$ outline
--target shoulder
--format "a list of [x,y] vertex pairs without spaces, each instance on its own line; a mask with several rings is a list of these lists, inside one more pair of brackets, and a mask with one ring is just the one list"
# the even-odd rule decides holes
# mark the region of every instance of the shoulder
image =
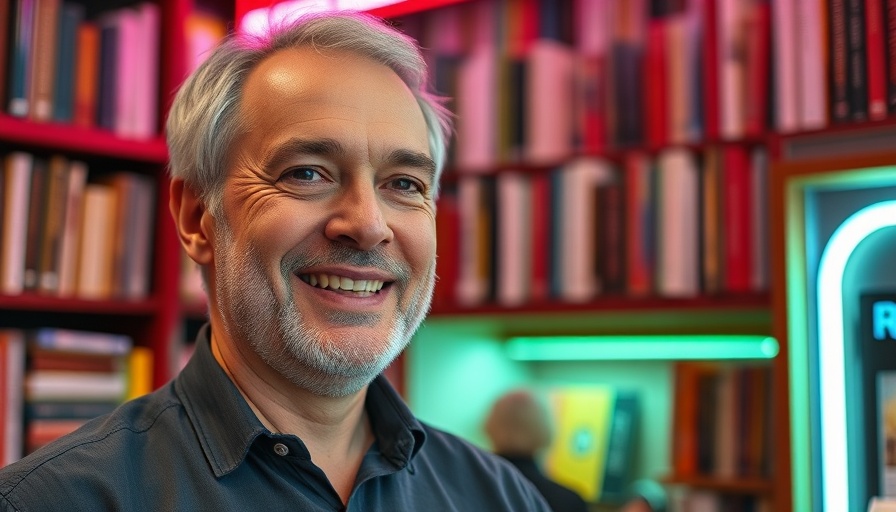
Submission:
[[[139,470],[147,452],[143,450],[151,438],[163,436],[168,438],[176,428],[170,428],[180,420],[174,418],[182,416],[182,407],[170,392],[169,385],[153,393],[121,405],[113,412],[89,421],[77,430],[42,447],[19,461],[0,469],[0,504],[7,503],[15,510],[45,510],[41,504],[51,500],[47,505],[51,507],[70,498],[73,508],[85,508],[92,496],[99,497],[108,492],[119,493],[129,492],[121,483],[121,477]],[[47,493],[47,489],[54,489],[53,493]]]
[[528,480],[512,465],[504,459],[459,437],[423,423],[426,439],[424,445],[413,461],[418,475],[437,475],[440,487],[444,487],[446,492],[464,496],[474,503],[491,502],[490,510],[512,510],[549,511],[540,494]]

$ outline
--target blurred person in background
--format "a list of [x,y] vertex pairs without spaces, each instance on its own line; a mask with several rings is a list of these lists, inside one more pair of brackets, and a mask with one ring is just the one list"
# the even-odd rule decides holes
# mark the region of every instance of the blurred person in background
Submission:
[[[491,443],[493,451],[513,464],[543,495],[554,512],[581,512],[590,510],[588,505],[577,492],[551,479],[544,473],[539,464],[539,457],[551,444],[553,427],[549,411],[532,391],[521,389],[510,391],[498,398],[492,406],[485,421],[484,429]],[[639,480],[633,484],[633,497],[622,506],[619,512],[660,512],[665,509],[665,496],[660,485],[650,480]]]

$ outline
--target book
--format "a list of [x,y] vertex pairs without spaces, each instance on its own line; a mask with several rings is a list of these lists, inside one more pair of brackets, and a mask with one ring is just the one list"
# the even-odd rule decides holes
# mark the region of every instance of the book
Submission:
[[887,95],[887,104],[888,114],[896,113],[896,0],[885,0],[883,16],[885,20],[885,29],[886,73]]
[[884,7],[884,1],[878,0],[865,0],[865,24],[868,92],[868,111],[869,119],[876,120],[884,119],[888,113],[887,103],[886,54],[885,24],[883,11]]
[[45,206],[47,202],[47,196],[49,189],[49,175],[48,160],[44,157],[33,157],[31,164],[31,180],[28,191],[29,197],[28,203],[29,205],[25,243],[23,278],[24,290],[36,290],[38,286],[42,235],[45,222]]
[[646,153],[634,152],[626,155],[624,162],[625,217],[626,289],[628,295],[634,297],[648,296],[653,293],[655,280],[656,244],[655,245],[656,204],[655,191],[656,171],[650,158]]
[[456,289],[456,301],[462,305],[475,305],[484,301],[487,294],[487,286],[479,269],[479,263],[484,229],[480,214],[482,189],[480,178],[474,177],[466,177],[458,180],[458,198],[460,241],[459,248],[459,268]]
[[569,163],[564,169],[562,194],[563,200],[559,205],[562,222],[559,258],[562,262],[561,298],[569,302],[586,302],[601,292],[601,285],[595,263],[597,259],[597,213],[594,199],[598,187],[615,180],[615,171],[609,162],[596,158],[580,158]]
[[159,115],[159,67],[161,20],[160,6],[155,2],[142,2],[136,7],[137,33],[134,51],[128,53],[133,53],[134,60],[139,64],[135,70],[135,86],[131,93],[131,127],[128,133],[134,138],[140,140],[150,139],[158,135],[159,131],[158,121]]
[[775,56],[773,74],[775,86],[774,91],[775,105],[775,126],[780,133],[790,133],[800,129],[800,67],[798,53],[797,39],[799,32],[797,28],[797,3],[813,3],[794,0],[774,0],[772,4],[772,36]]
[[6,99],[7,86],[9,78],[8,76],[10,64],[9,59],[9,52],[12,35],[9,31],[14,10],[15,0],[0,0],[0,102],[4,102]]
[[585,152],[598,152],[607,146],[607,126],[609,122],[607,110],[608,94],[607,73],[609,62],[610,25],[606,15],[610,5],[607,0],[579,0],[574,4],[577,14],[575,18],[576,44],[574,71],[575,93],[574,92],[575,134],[576,147]]
[[30,119],[37,121],[47,121],[52,118],[56,62],[58,57],[57,52],[58,21],[60,16],[60,0],[38,0],[35,6],[32,42],[29,58],[31,62],[28,96],[28,114]]
[[753,243],[754,229],[752,225],[753,191],[751,176],[751,165],[749,149],[738,145],[725,145],[722,151],[722,163],[723,167],[722,182],[722,228],[724,232],[724,289],[729,292],[747,292],[752,291],[751,279],[754,271],[753,252]]
[[529,237],[529,223],[525,221],[530,215],[528,211],[529,198],[528,182],[521,173],[506,172],[499,175],[497,179],[497,211],[499,230],[497,237],[498,262],[496,266],[497,280],[496,303],[506,306],[516,306],[524,303],[529,295],[529,257],[531,250],[531,243]]
[[[830,88],[829,73],[829,57],[830,51],[827,46],[829,25],[826,10],[826,2],[787,0],[790,4],[786,6],[795,18],[790,20],[790,28],[795,31],[796,59],[798,78],[796,95],[798,123],[799,128],[805,130],[821,129],[829,123]],[[778,0],[772,2],[773,9],[777,7]],[[774,73],[784,71],[775,66]],[[774,53],[775,59],[779,58],[778,53]],[[776,37],[782,36],[775,32]]]
[[848,61],[847,76],[848,80],[847,85],[850,113],[849,118],[853,121],[867,120],[869,112],[868,97],[868,90],[866,34],[865,0],[846,0],[847,63]]
[[28,338],[29,346],[36,349],[59,351],[70,353],[111,355],[122,356],[128,355],[133,347],[133,342],[131,338],[125,335],[102,332],[45,327],[30,331]]
[[830,0],[828,13],[830,29],[829,35],[830,73],[830,102],[831,120],[835,122],[843,122],[850,120],[849,69],[849,39],[847,28],[848,19],[846,10],[847,0]]
[[15,13],[13,17],[12,38],[10,42],[10,60],[7,92],[8,96],[7,110],[9,114],[18,117],[26,117],[29,112],[29,97],[32,61],[30,57],[33,34],[35,12],[37,0],[14,0]]
[[13,329],[0,329],[0,376],[0,468],[20,459],[23,455],[23,445],[24,439],[23,426],[23,408],[22,404],[23,390],[23,379],[25,368],[25,347],[24,336],[21,331]]
[[24,273],[30,205],[30,192],[33,154],[17,151],[8,154],[4,159],[4,189],[2,237],[2,246],[0,252],[2,263],[0,270],[2,277],[2,292],[11,295],[20,294],[24,289]]
[[552,39],[540,38],[533,43],[527,58],[525,91],[526,95],[526,115],[525,123],[526,143],[525,160],[534,165],[555,164],[572,153],[573,132],[573,115],[571,101],[545,101],[549,98],[565,98],[573,89],[573,71],[574,59],[572,49],[562,42]]
[[669,297],[693,297],[700,293],[699,249],[700,245],[699,232],[700,221],[698,216],[699,198],[699,181],[697,165],[693,154],[685,148],[671,148],[662,151],[658,157],[657,220],[656,291],[659,295]]
[[530,179],[529,193],[530,195],[529,222],[531,226],[530,239],[531,247],[529,279],[530,283],[530,301],[539,302],[548,300],[550,287],[550,273],[552,252],[551,247],[551,181],[549,172],[533,174]]
[[69,167],[67,193],[65,199],[65,214],[60,245],[59,266],[59,278],[58,295],[62,297],[70,297],[76,294],[77,286],[78,246],[82,231],[82,216],[84,197],[84,191],[86,186],[88,169],[84,162],[72,160]]
[[54,295],[58,294],[61,259],[62,240],[67,206],[67,199],[69,188],[69,162],[67,158],[61,155],[54,155],[49,158],[48,169],[48,185],[44,203],[43,222],[40,244],[40,255],[37,269],[38,277],[37,287],[38,291],[45,294]]
[[91,21],[86,20],[79,25],[77,32],[77,44],[74,86],[74,103],[73,122],[76,126],[91,127],[96,125],[98,105],[100,70],[101,34],[98,25]]
[[81,223],[82,229],[78,252],[78,260],[76,296],[88,299],[105,299],[113,296],[113,256],[115,252],[115,238],[114,223],[117,199],[114,189],[106,185],[95,183],[88,183],[85,188]]
[[55,81],[53,87],[52,118],[55,122],[70,123],[74,120],[74,102],[78,45],[78,29],[84,18],[84,5],[70,1],[63,1],[61,8],[61,13],[59,18],[55,69],[54,74]]
[[[635,392],[596,385],[592,386],[572,386],[552,389],[549,395],[555,435],[545,454],[545,470],[549,477],[576,491],[588,502],[613,501],[621,498],[631,481],[632,461],[639,429],[640,408],[639,397]],[[576,442],[584,437],[588,439],[587,443]]]

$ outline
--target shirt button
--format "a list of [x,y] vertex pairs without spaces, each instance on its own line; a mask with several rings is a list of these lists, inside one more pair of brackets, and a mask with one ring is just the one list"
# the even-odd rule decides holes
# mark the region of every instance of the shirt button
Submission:
[[282,443],[276,443],[273,448],[275,453],[280,456],[285,456],[289,453],[289,449],[287,446]]

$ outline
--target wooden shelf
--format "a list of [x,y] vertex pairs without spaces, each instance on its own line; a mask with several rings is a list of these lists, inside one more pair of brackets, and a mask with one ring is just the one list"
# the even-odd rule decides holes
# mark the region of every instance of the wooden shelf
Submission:
[[91,300],[72,298],[62,298],[27,293],[19,295],[0,295],[0,310],[11,311],[41,311],[67,313],[80,313],[94,315],[110,315],[151,316],[158,313],[158,301],[152,298],[143,300],[131,301],[114,299],[102,300]]
[[160,137],[145,141],[123,139],[108,131],[92,128],[84,128],[67,124],[51,123],[38,123],[0,113],[0,139],[6,143],[25,145],[35,148],[94,156],[108,157],[162,165],[167,164],[168,154],[164,139]]
[[766,309],[770,309],[770,295],[765,293],[706,296],[687,298],[671,298],[655,297],[633,298],[621,296],[607,296],[583,303],[573,303],[557,301],[528,303],[518,306],[507,306],[491,303],[468,307],[443,301],[435,300],[430,315],[435,316],[464,315],[524,315],[546,313],[569,313],[623,311],[636,312],[659,311],[678,311],[687,312],[710,311],[728,311]]
[[752,477],[731,477],[727,478],[701,475],[702,476],[673,476],[663,479],[663,483],[670,485],[680,485],[726,493],[734,494],[767,495],[772,493],[775,487],[774,483],[770,478]]

